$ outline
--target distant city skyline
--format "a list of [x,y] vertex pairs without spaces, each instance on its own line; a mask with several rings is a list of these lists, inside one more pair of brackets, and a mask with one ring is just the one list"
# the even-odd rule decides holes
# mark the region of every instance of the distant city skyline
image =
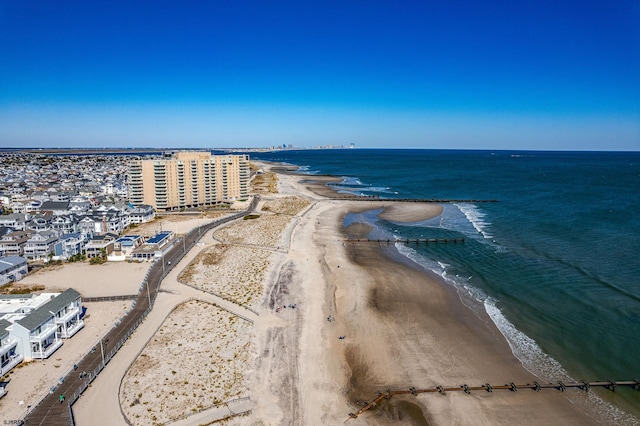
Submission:
[[640,150],[640,2],[629,0],[607,3],[599,1],[483,2],[336,2],[190,2],[60,2],[27,0],[0,4],[0,147],[100,147],[183,148],[348,145],[364,148],[599,150]]

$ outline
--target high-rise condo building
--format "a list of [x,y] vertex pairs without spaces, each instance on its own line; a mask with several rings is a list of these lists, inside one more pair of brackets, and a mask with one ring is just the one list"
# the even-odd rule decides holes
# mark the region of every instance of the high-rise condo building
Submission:
[[248,196],[250,172],[248,155],[212,155],[208,152],[197,152],[190,151],[175,153],[171,159],[136,160],[129,162],[129,202],[136,206],[143,204],[151,205],[158,211],[165,211],[191,207],[213,205],[220,202],[242,199]]

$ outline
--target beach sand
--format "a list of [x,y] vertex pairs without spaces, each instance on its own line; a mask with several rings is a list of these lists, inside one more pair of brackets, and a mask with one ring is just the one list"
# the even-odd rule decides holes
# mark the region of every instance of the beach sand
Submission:
[[[373,400],[378,391],[426,387],[492,384],[531,383],[537,379],[524,369],[487,315],[473,312],[462,303],[458,295],[439,279],[395,258],[376,244],[344,244],[345,232],[341,221],[347,212],[386,208],[387,220],[418,221],[439,213],[437,208],[416,213],[416,206],[375,201],[318,200],[295,229],[290,250],[279,271],[267,284],[267,294],[280,294],[285,303],[298,300],[299,309],[287,312],[287,317],[263,316],[256,328],[258,351],[252,396],[257,402],[252,418],[265,424],[343,424],[417,424],[596,424],[594,420],[579,410],[558,391],[480,392],[442,395],[436,394],[392,398],[357,418],[348,420],[348,414],[359,410],[358,401]],[[282,175],[280,187],[325,196],[325,188],[318,190],[307,182],[297,183],[299,176]],[[349,234],[364,236],[369,227],[361,224],[349,228]]]
[[[372,227],[362,222],[343,229],[342,222],[346,213],[378,210],[385,221],[416,222],[440,215],[441,206],[425,203],[403,204],[380,200],[356,201],[334,196],[335,192],[324,185],[331,177],[302,178],[287,170],[276,175],[278,194],[273,194],[273,175],[261,182],[263,198],[255,220],[237,221],[205,235],[198,246],[165,278],[154,310],[74,406],[77,424],[126,424],[122,412],[135,424],[152,424],[170,420],[203,408],[226,398],[251,397],[252,413],[224,421],[232,425],[373,425],[404,424],[413,425],[596,424],[557,391],[506,391],[395,396],[352,420],[348,416],[360,408],[359,402],[373,399],[379,391],[420,387],[517,383],[532,383],[536,378],[524,369],[512,354],[507,343],[486,314],[472,312],[448,285],[375,243],[345,243],[346,236],[365,237]],[[127,268],[108,264],[110,281],[126,281],[117,291],[128,292],[138,288],[143,270],[126,277],[113,274]],[[64,265],[62,276],[92,277],[93,266]],[[181,420],[179,424],[206,424],[221,417],[212,410],[209,417],[194,416]],[[23,383],[34,383],[42,373],[27,366]],[[34,283],[65,283],[50,270],[51,279],[34,276]],[[106,284],[81,287],[81,293],[116,287]],[[241,311],[251,317],[251,327],[228,311]],[[89,320],[108,325],[113,315],[106,314]],[[260,164],[267,173],[283,169]],[[89,331],[87,342],[96,340],[94,331]],[[227,305],[224,312],[212,305]]]

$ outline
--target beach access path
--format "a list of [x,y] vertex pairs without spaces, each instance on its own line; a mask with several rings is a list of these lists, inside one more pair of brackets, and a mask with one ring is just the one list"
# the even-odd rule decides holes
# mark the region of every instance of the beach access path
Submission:
[[[127,425],[121,410],[118,391],[122,379],[131,365],[162,324],[171,311],[177,306],[190,300],[199,300],[211,303],[234,314],[252,321],[258,318],[254,312],[212,294],[204,292],[180,283],[177,279],[181,271],[203,250],[209,247],[213,242],[213,235],[215,228],[203,234],[200,244],[191,249],[163,280],[153,308],[135,332],[111,360],[106,368],[94,381],[91,386],[73,406],[73,410],[76,421],[79,425]],[[215,416],[228,417],[228,410],[214,408],[201,413],[193,421],[200,425],[203,418],[209,416],[209,421],[215,420]],[[180,424],[193,424],[190,417],[181,421]],[[251,403],[244,403],[243,407],[251,406]]]
[[271,424],[375,425],[409,424],[478,425],[513,424],[557,424],[582,425],[599,423],[558,392],[518,392],[404,396],[394,397],[355,420],[347,415],[361,408],[357,401],[371,398],[384,389],[457,383],[507,383],[513,380],[533,383],[537,378],[524,369],[486,313],[473,311],[462,303],[456,291],[436,277],[418,268],[388,257],[377,244],[351,245],[344,243],[343,220],[345,214],[379,209],[388,213],[387,220],[402,222],[419,221],[440,213],[430,205],[398,204],[388,201],[327,200],[324,187],[318,194],[296,175],[278,175],[279,190],[309,196],[314,205],[301,217],[292,233],[290,250],[271,279],[267,280],[265,294],[301,300],[299,309],[262,313],[255,326],[259,357],[256,364],[251,394],[256,404],[249,421]]

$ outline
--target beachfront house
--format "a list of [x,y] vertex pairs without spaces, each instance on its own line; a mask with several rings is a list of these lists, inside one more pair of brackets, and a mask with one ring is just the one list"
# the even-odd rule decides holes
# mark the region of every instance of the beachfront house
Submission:
[[47,303],[31,312],[22,318],[14,322],[12,329],[12,334],[20,340],[21,346],[21,351],[25,359],[46,359],[58,349],[62,344],[54,314],[47,307]]
[[137,235],[126,235],[118,238],[114,243],[113,249],[112,253],[108,257],[108,261],[123,261],[127,259],[131,258],[132,252],[138,247],[143,244],[145,240],[143,236]]
[[49,357],[63,344],[62,338],[70,338],[84,327],[83,316],[83,310],[81,296],[76,290],[70,288],[59,294],[50,293],[39,295],[16,295],[17,297],[2,296],[5,306],[4,310],[6,320],[13,323],[10,328],[11,334],[20,342],[15,352],[22,354],[25,359],[45,359]]
[[0,376],[2,376],[8,372],[23,360],[23,354],[19,352],[19,340],[11,334],[10,330],[12,326],[10,322],[4,319],[0,319]]
[[175,237],[174,233],[170,231],[164,231],[156,233],[156,235],[150,238],[132,252],[131,257],[133,260],[142,261],[147,261],[163,257],[165,252],[170,248]]
[[63,338],[70,338],[85,326],[82,318],[83,314],[81,294],[70,287],[42,307],[53,313],[58,335]]
[[20,280],[27,275],[28,271],[27,259],[19,256],[9,256],[0,258],[0,286],[16,281]]
[[74,232],[76,233],[65,234],[59,237],[59,239],[54,246],[54,260],[64,259],[65,260],[70,258],[75,255],[81,254],[86,240],[80,232]]
[[94,235],[84,247],[86,257],[89,259],[97,257],[108,256],[113,250],[115,241],[119,235],[111,233],[107,233],[102,235]]
[[55,231],[42,231],[31,236],[31,238],[24,244],[24,256],[29,260],[35,261],[40,260],[48,260],[50,256],[53,256],[54,251],[54,247],[58,239],[57,235]]

